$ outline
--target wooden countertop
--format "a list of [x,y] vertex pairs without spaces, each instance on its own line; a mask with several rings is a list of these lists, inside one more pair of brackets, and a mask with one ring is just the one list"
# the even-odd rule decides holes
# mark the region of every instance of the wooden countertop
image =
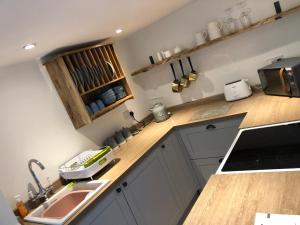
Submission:
[[266,213],[289,214],[300,215],[300,172],[267,172],[265,173],[260,173],[213,175],[209,180],[201,194],[185,221],[183,225],[254,225],[256,212]]
[[[226,104],[224,98],[225,97],[218,97],[207,100],[200,101],[197,103],[190,103],[182,105],[179,109],[172,111],[173,114],[170,119],[161,123],[151,123],[136,136],[121,147],[116,153],[116,157],[122,159],[100,178],[105,179],[109,179],[110,183],[100,192],[95,197],[91,199],[89,203],[68,220],[65,224],[69,224],[96,199],[100,197],[125,175],[137,162],[145,156],[147,152],[165,136],[169,132],[176,127],[205,121],[218,118],[230,117],[235,115],[244,114],[246,115],[240,127],[243,128],[276,123],[296,120],[300,120],[300,98],[292,98],[272,96],[267,96],[260,92],[246,99],[231,103],[231,106],[228,112],[222,115],[207,118],[191,120],[198,111],[208,108]],[[27,225],[34,224],[32,223],[24,223]],[[186,224],[195,224],[186,222]]]

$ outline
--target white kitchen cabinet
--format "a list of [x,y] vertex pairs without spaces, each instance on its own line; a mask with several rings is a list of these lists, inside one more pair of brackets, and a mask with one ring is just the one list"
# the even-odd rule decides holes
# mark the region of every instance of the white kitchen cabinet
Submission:
[[137,225],[130,209],[122,192],[120,187],[116,188],[117,189],[112,189],[110,193],[103,198],[98,201],[94,202],[85,213],[72,223],[74,225],[132,225]]
[[159,151],[154,150],[141,164],[124,179],[123,186],[124,193],[130,207],[139,225],[176,225],[181,217],[181,213],[180,206],[176,199],[176,194],[169,180],[159,156]]
[[189,161],[187,153],[182,144],[178,140],[177,136],[173,133],[167,137],[160,145],[161,151],[160,150],[161,158],[163,161],[163,165],[171,181],[172,186],[175,190],[177,199],[180,203],[181,209],[183,213],[191,202],[196,193],[198,188],[196,178],[190,161]]

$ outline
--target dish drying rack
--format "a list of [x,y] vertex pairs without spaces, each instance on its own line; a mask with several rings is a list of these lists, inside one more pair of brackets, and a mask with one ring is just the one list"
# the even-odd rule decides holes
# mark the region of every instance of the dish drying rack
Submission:
[[92,176],[94,175],[115,159],[112,150],[109,146],[105,146],[98,150],[87,150],[79,154],[70,160],[59,167],[59,172],[60,176],[67,180],[73,180],[91,178],[89,179],[93,180]]

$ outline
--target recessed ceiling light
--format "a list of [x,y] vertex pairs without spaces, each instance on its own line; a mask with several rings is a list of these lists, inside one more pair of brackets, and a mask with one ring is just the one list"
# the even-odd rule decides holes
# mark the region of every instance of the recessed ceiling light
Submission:
[[118,30],[117,28],[116,32],[115,30],[116,34],[119,34],[123,32],[123,30],[119,28]]
[[31,43],[29,44],[25,44],[27,45],[23,46],[23,49],[28,50],[30,50],[36,47],[36,44],[35,43]]

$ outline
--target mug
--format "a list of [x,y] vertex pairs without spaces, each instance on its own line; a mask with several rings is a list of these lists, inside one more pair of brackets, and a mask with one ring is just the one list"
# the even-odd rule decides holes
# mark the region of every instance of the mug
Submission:
[[222,24],[218,21],[213,21],[209,23],[208,23],[207,27],[209,39],[212,40],[219,38],[222,36],[222,31],[221,33],[222,28]]
[[104,141],[104,145],[106,146],[110,146],[112,150],[115,150],[119,148],[119,147],[114,137],[112,136],[113,137],[109,137]]
[[123,126],[122,131],[123,135],[126,140],[130,140],[133,136],[129,128],[124,128]]
[[174,53],[176,54],[181,52],[182,51],[181,47],[177,46],[174,48]]
[[207,42],[206,41],[208,36],[208,34],[206,30],[202,30],[204,31],[201,31],[195,34],[196,45],[198,46],[203,44]]
[[116,132],[114,136],[116,141],[117,141],[118,145],[121,145],[126,143],[126,141],[123,135],[122,131],[117,131],[119,132]]
[[162,51],[162,55],[164,59],[168,58],[172,56],[172,54],[170,50],[165,50],[167,51]]

